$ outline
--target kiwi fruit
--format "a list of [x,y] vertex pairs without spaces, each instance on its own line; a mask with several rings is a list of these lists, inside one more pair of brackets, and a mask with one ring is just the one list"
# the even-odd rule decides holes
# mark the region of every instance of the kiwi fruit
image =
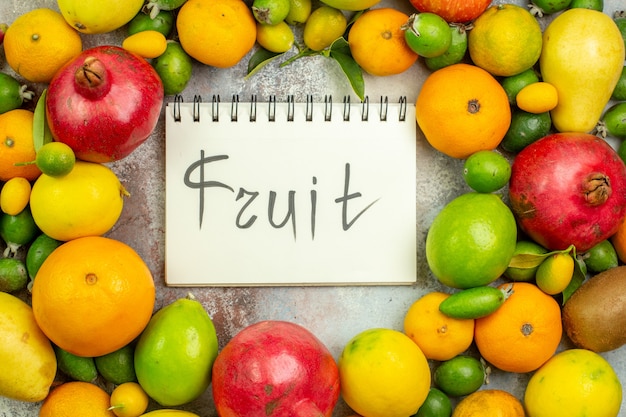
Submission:
[[626,343],[626,266],[618,266],[602,272],[590,278],[579,287],[565,303],[562,311],[563,327],[570,340],[578,347],[594,351],[598,353],[613,350],[618,348]]

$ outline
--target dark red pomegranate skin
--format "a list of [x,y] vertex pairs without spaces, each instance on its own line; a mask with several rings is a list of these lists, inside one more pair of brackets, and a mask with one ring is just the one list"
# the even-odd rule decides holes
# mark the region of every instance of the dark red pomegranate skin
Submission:
[[545,137],[526,147],[514,158],[509,186],[510,205],[521,229],[531,238],[549,250],[563,250],[574,244],[578,253],[584,252],[614,234],[626,213],[626,167],[616,151],[604,140],[593,135],[582,133],[556,133]]
[[162,83],[157,73],[146,60],[119,47],[110,44],[87,49],[57,72],[48,86],[46,106],[48,124],[55,140],[66,143],[74,150],[77,158],[86,161],[104,163],[119,160],[127,156],[146,140],[154,130],[159,118],[164,96]]
[[269,320],[256,323],[247,327],[234,336],[217,356],[212,369],[212,388],[214,401],[218,414],[222,417],[330,417],[338,399],[340,390],[338,368],[332,355],[319,339],[302,326],[284,321]]

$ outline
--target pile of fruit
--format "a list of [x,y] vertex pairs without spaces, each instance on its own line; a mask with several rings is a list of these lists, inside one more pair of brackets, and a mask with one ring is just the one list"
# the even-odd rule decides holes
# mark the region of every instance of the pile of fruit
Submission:
[[[57,9],[35,8],[0,26],[6,71],[0,74],[0,317],[0,396],[38,405],[40,417],[91,416],[95,417],[196,416],[185,407],[209,391],[219,416],[332,416],[340,397],[354,413],[364,417],[453,416],[618,416],[622,407],[622,382],[603,354],[626,345],[626,67],[626,14],[604,14],[601,0],[535,0],[526,7],[513,4],[492,5],[489,0],[409,0],[416,12],[410,15],[374,0],[253,0],[57,0]],[[154,133],[166,97],[184,92],[195,64],[227,69],[248,58],[248,78],[260,71],[271,60],[282,60],[281,66],[319,54],[337,61],[356,95],[364,98],[366,77],[392,77],[420,64],[429,72],[416,97],[416,122],[427,142],[446,158],[464,161],[462,176],[469,190],[449,201],[435,217],[426,236],[425,253],[434,290],[421,295],[405,313],[403,329],[371,328],[354,335],[336,359],[316,336],[299,324],[274,319],[253,323],[220,345],[212,318],[192,294],[157,307],[154,273],[131,246],[108,235],[118,223],[128,193],[110,164],[125,159]],[[522,399],[488,384],[492,370],[530,376]],[[84,46],[85,40],[115,31],[127,33],[121,45]],[[543,28],[537,17],[551,16]]]

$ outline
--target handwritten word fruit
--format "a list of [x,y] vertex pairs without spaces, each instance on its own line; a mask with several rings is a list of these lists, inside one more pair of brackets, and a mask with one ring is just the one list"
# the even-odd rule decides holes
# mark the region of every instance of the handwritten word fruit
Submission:
[[57,3],[60,10],[67,23],[81,33],[92,34],[108,33],[120,28],[130,21],[140,10],[144,4],[144,0],[116,0],[94,1],[85,2],[80,0],[58,0]]
[[31,191],[30,206],[35,222],[42,232],[54,239],[64,241],[86,236],[102,235],[111,229],[120,217],[124,203],[123,200],[128,194],[114,172],[106,165],[91,162],[77,161],[70,173],[62,177],[53,177],[46,175],[41,175],[34,184]]
[[256,41],[256,21],[250,8],[244,1],[221,0],[208,2],[201,0],[187,0],[179,9],[176,24],[179,41],[183,48],[190,56],[204,64],[220,68],[225,68],[234,66],[251,50]]
[[159,76],[146,60],[117,46],[104,45],[94,47],[84,51],[58,72],[50,83],[47,92],[46,107],[48,124],[55,140],[65,143],[73,149],[78,159],[93,162],[109,162],[121,159],[127,156],[150,136],[159,119],[163,96],[163,87]]
[[513,395],[506,391],[498,389],[488,389],[477,391],[463,398],[457,405],[453,411],[452,417],[472,417],[482,415],[500,415],[510,417],[526,417],[522,403]]
[[373,328],[361,332],[352,338],[345,346],[338,360],[341,382],[341,395],[349,407],[361,415],[375,417],[397,417],[415,414],[426,399],[431,385],[431,374],[427,360],[417,345],[406,335],[395,330],[382,328]]
[[22,401],[35,402],[43,400],[48,394],[55,377],[57,366],[55,354],[49,340],[40,329],[35,320],[31,307],[19,298],[4,292],[0,292],[0,335],[3,341],[0,345],[0,355],[2,362],[0,376],[0,395]]
[[524,396],[524,404],[528,417],[563,417],[584,411],[588,417],[615,417],[619,415],[622,398],[622,385],[611,365],[601,356],[596,353],[583,349],[567,349],[557,354],[534,373],[528,382]]
[[213,368],[213,396],[218,413],[224,415],[228,414],[254,417],[269,416],[305,415],[330,416],[339,396],[339,377],[337,365],[332,355],[322,342],[308,330],[300,325],[288,321],[260,321],[246,327],[234,336],[219,353]]
[[54,388],[42,403],[39,414],[40,417],[50,417],[80,415],[88,415],[92,417],[116,417],[112,411],[108,410],[110,402],[110,395],[102,388],[93,383],[80,381],[70,381],[62,384]]
[[434,13],[440,16],[450,23],[464,23],[475,19],[483,13],[492,2],[488,0],[469,0],[465,1],[449,0],[411,0],[411,4],[420,12],[429,12]]
[[192,401],[204,393],[211,382],[211,372],[218,350],[218,342],[213,322],[200,302],[189,298],[181,298],[159,309],[153,316],[140,337],[135,348],[134,364],[138,382],[149,396],[163,406],[179,406]]
[[474,64],[484,69],[495,76],[512,76],[533,67],[540,57],[542,46],[542,33],[541,28],[535,17],[525,8],[514,4],[493,5],[476,19],[468,36],[468,48],[470,56]]
[[360,16],[353,24],[348,34],[348,42],[353,58],[367,73],[378,76],[385,76],[399,74],[411,67],[417,61],[418,56],[406,43],[402,26],[410,18],[405,13],[393,8],[386,7],[369,10]]
[[604,352],[619,348],[626,343],[625,320],[626,303],[623,298],[624,288],[626,284],[626,266],[621,266],[609,269],[594,276],[583,283],[566,302],[563,308],[563,317],[564,329],[571,341],[578,347],[598,352]]
[[439,310],[447,316],[459,319],[477,319],[488,315],[492,313],[500,307],[512,293],[512,285],[499,288],[488,286],[482,286],[470,288],[454,293],[440,304]]
[[540,64],[543,81],[550,83],[557,89],[559,100],[557,105],[551,112],[552,120],[556,129],[561,132],[590,132],[596,125],[617,83],[624,65],[624,43],[619,30],[613,20],[604,13],[583,8],[574,8],[561,13],[548,25],[543,34],[543,48],[540,59]]
[[451,201],[438,213],[428,231],[426,242],[426,256],[427,262],[435,277],[445,285],[455,288],[470,288],[488,284],[496,280],[506,269],[515,249],[517,234],[517,227],[512,213],[499,196],[493,194],[472,192],[460,195]]
[[529,145],[518,153],[512,164],[512,173],[509,185],[510,205],[519,225],[532,239],[549,250],[563,250],[574,244],[578,252],[583,252],[615,233],[626,212],[626,167],[617,154],[603,139],[585,133],[557,133],[545,137]]
[[[513,284],[512,293],[502,306],[491,314],[482,318],[476,319],[474,340],[480,353],[485,360],[494,366],[506,372],[526,373],[537,369],[550,358],[554,355],[561,340],[562,333],[561,312],[559,305],[556,300],[542,291],[534,283],[517,282]],[[505,286],[512,284],[501,284]]]
[[75,355],[91,357],[101,356],[114,351],[128,344],[140,334],[149,321],[155,302],[155,290],[151,272],[138,254],[131,247],[120,241],[104,237],[83,237],[67,242],[57,248],[49,255],[41,266],[34,281],[32,292],[33,313],[39,326],[54,344]]
[[496,79],[486,71],[474,65],[461,63],[444,67],[430,74],[424,82],[416,100],[416,119],[420,128],[427,140],[434,148],[451,157],[463,159],[480,150],[494,150],[503,138],[509,127],[511,119],[511,111],[505,91]]
[[458,319],[443,314],[440,310],[440,305],[451,295],[438,291],[433,291],[422,296],[409,307],[404,319],[403,326],[405,334],[416,343],[427,359],[442,361],[448,360],[460,354],[468,349],[472,343],[474,332],[474,320]]

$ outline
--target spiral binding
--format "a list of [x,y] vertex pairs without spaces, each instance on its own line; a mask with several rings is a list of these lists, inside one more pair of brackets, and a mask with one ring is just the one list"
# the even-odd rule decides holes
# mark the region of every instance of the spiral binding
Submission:
[[[211,116],[213,122],[219,122],[220,113],[219,110],[221,101],[219,95],[213,95],[211,103]],[[276,109],[277,101],[275,95],[270,95],[267,102],[268,108],[268,120],[273,123],[276,119]],[[324,108],[324,121],[332,121],[332,109],[333,103],[331,95],[326,95],[323,102]],[[181,95],[176,95],[174,99],[173,114],[173,118],[175,122],[180,122],[182,118],[181,113],[181,106],[183,99]],[[238,121],[239,111],[239,95],[232,95],[230,114],[231,121],[235,122]],[[387,121],[389,101],[387,96],[381,96],[379,106],[379,116],[381,121]],[[193,122],[200,122],[200,107],[203,98],[199,95],[194,95],[193,102]],[[286,103],[287,107],[287,121],[294,121],[295,103],[293,95],[288,95]],[[306,108],[305,115],[306,121],[312,121],[314,104],[312,95],[306,95]],[[366,122],[369,118],[370,106],[369,97],[366,96],[361,103],[361,120]],[[399,121],[406,121],[407,103],[406,95],[399,98]],[[350,115],[351,103],[350,96],[344,96],[343,101],[343,121],[350,121]],[[255,122],[257,118],[257,107],[258,103],[256,95],[252,95],[250,102],[250,122]]]

